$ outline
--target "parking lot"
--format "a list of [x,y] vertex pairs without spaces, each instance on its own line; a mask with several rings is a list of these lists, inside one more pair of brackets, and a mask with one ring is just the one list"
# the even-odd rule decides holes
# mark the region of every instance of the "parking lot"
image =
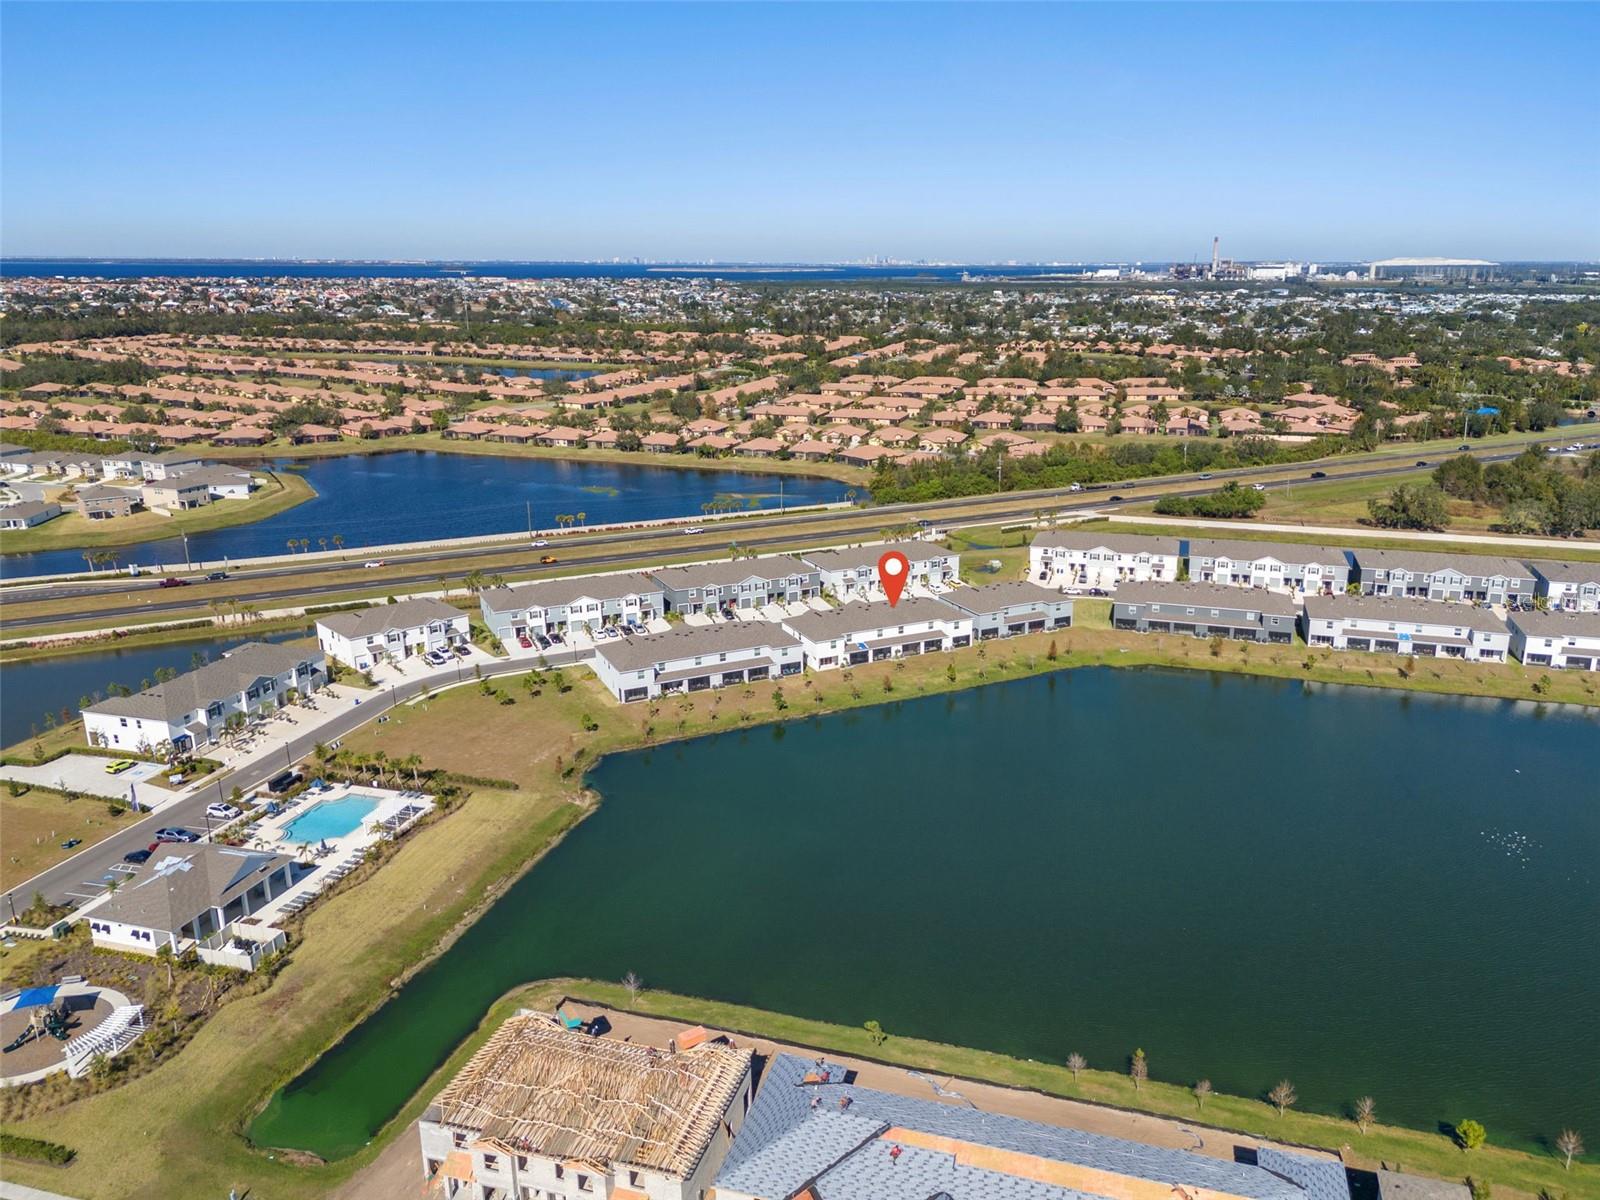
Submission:
[[[0,766],[0,779],[15,780],[33,785],[112,799],[127,799],[131,785],[144,781],[160,773],[164,768],[158,763],[136,762],[133,767],[117,774],[107,773],[106,766],[115,760],[88,754],[69,754],[39,766]],[[141,789],[140,802],[146,804],[153,800],[170,798],[171,793],[161,789]]]

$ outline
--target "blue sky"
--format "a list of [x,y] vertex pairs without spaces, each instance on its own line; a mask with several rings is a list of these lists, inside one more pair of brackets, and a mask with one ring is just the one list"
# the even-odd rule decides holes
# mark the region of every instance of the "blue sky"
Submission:
[[0,252],[20,255],[728,259],[1154,260],[1208,254],[1213,233],[1235,257],[1362,258],[1397,254],[1473,255],[1498,259],[1600,258],[1600,143],[1593,124],[1594,5],[950,5],[79,4],[6,2],[0,44]]

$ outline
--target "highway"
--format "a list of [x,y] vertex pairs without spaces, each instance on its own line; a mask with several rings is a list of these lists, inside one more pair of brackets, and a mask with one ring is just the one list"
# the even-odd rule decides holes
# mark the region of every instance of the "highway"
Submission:
[[[316,744],[333,742],[427,690],[453,684],[459,676],[468,687],[476,677],[464,666],[432,673],[375,692],[359,706],[337,716],[324,725],[270,749],[207,782],[198,793],[170,804],[10,890],[0,900],[0,919],[7,920],[30,905],[36,892],[52,903],[78,903],[101,892],[126,853],[152,844],[157,828],[176,826],[203,832],[208,828],[204,812],[208,804],[226,799],[235,786],[247,793],[294,763],[310,755]],[[480,665],[482,677],[528,672],[537,664],[527,659],[508,659]],[[544,657],[551,666],[569,665],[579,659],[576,652]]]
[[[234,571],[227,582],[233,598],[260,608],[289,607],[370,588],[388,593],[436,587],[448,563],[494,556],[512,556],[489,567],[492,573],[536,578],[577,568],[606,569],[698,552],[714,557],[730,539],[755,550],[803,541],[817,545],[870,540],[886,527],[924,520],[945,528],[1027,519],[1042,509],[1058,512],[1117,509],[1169,496],[1201,495],[1231,481],[1257,481],[1270,491],[1310,482],[1313,471],[1323,473],[1325,483],[1374,479],[1416,472],[1416,460],[1391,453],[1310,462],[1292,467],[1277,465],[1218,471],[1205,478],[1197,473],[1098,485],[1077,493],[1065,488],[839,510],[749,517],[706,525],[707,536],[681,540],[683,528],[697,527],[692,517],[679,524],[553,537],[549,549],[533,549],[518,541],[385,553],[385,568],[412,566],[412,570],[379,575],[366,569],[360,552],[350,561],[276,564]],[[4,590],[7,631],[93,619],[113,623],[122,618],[149,618],[169,614],[191,614],[218,595],[210,589],[200,598],[183,588],[160,589],[158,582],[136,583],[125,578],[32,585],[14,582]],[[113,607],[17,616],[14,606],[61,599],[99,599],[119,593],[137,601]],[[1554,438],[1472,452],[1484,463],[1511,460],[1530,445],[1564,441]],[[312,573],[339,577],[308,585],[293,582]],[[559,563],[546,567],[538,561],[545,552],[555,554]]]

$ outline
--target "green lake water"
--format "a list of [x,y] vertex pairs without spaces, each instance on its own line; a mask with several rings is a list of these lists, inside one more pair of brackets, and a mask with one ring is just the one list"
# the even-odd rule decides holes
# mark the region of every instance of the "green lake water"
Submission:
[[1563,1127],[1600,1130],[1600,719],[1595,712],[1179,671],[1084,669],[617,755],[590,776],[606,802],[431,966],[272,1101],[251,1130],[258,1143],[338,1157],[353,1152],[394,1114],[504,991],[524,981],[563,974],[614,979],[633,969],[651,986],[849,1024],[876,1018],[888,1031],[1058,1062],[1078,1050],[1096,1067],[1122,1070],[1134,1046],[1146,1049],[1155,1078],[1184,1082],[1208,1076],[1218,1091],[1256,1095],[1288,1076],[1306,1109],[1336,1113],[1360,1094],[1375,1096],[1381,1120],[1429,1129],[1468,1116],[1484,1121],[1495,1143],[1535,1148]]

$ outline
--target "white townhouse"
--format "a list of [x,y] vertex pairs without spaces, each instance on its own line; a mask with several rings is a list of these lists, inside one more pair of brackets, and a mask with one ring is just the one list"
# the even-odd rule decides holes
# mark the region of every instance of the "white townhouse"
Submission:
[[206,488],[211,499],[247,499],[256,485],[254,479],[247,471],[221,466],[203,466],[183,471],[179,477],[185,485],[199,483]]
[[710,611],[758,608],[770,603],[802,601],[817,595],[820,588],[818,568],[792,556],[775,555],[753,558],[658,569],[649,574],[663,587],[666,610],[687,613]]
[[142,476],[146,481],[154,482],[171,479],[181,474],[193,472],[203,466],[203,459],[192,451],[178,450],[171,450],[149,457],[140,456],[139,463]]
[[689,1030],[667,1049],[568,1027],[559,1016],[523,1009],[505,1021],[425,1110],[419,1121],[424,1192],[460,1200],[704,1200],[744,1122],[753,1100],[752,1051]]
[[318,643],[327,657],[364,672],[386,660],[399,660],[432,651],[449,649],[470,640],[470,615],[442,601],[427,597],[323,616],[316,623]]
[[1589,613],[1600,611],[1600,563],[1549,561],[1540,560],[1529,563],[1535,579],[1536,594],[1547,598],[1551,609]]
[[303,695],[321,688],[327,681],[325,657],[319,648],[290,644],[247,643],[206,665],[133,695],[111,698],[82,710],[86,737],[91,745],[154,752],[166,745],[180,751],[193,749],[215,741],[233,715],[251,716],[287,703],[293,692]]
[[1511,632],[1511,648],[1516,657],[1526,666],[1595,671],[1600,670],[1600,612],[1554,612],[1519,611],[1509,614],[1508,621]]
[[878,545],[808,552],[801,555],[804,561],[818,569],[821,589],[841,599],[857,597],[873,600],[885,597],[878,579],[878,563],[884,554],[897,551],[904,555],[909,565],[907,584],[928,587],[947,587],[959,579],[959,555],[934,543],[915,541],[904,541]]
[[115,479],[142,480],[146,478],[144,467],[147,456],[131,452],[125,452],[103,457],[100,466],[100,474],[103,479],[110,480]]
[[1094,587],[1110,589],[1122,582],[1176,581],[1179,577],[1180,545],[1177,539],[1101,533],[1093,529],[1043,531],[1035,537],[1030,549],[1030,578],[1048,587]]
[[1325,546],[1210,539],[1190,539],[1188,543],[1188,575],[1190,580],[1240,587],[1256,587],[1279,591],[1331,594],[1344,591],[1349,582],[1351,569],[1345,550]]
[[818,671],[967,646],[974,640],[974,616],[941,599],[905,596],[893,607],[885,601],[862,604],[848,604],[823,612],[810,612],[781,620],[781,625],[800,640],[805,666]]
[[619,701],[628,702],[746,683],[756,683],[801,673],[804,663],[799,638],[778,625],[762,621],[739,621],[710,626],[679,625],[663,633],[613,639],[597,644],[592,667],[598,679]]
[[58,503],[46,501],[23,501],[0,508],[0,530],[19,530],[36,526],[61,515],[62,509]]
[[639,623],[662,616],[665,610],[663,586],[644,573],[563,578],[485,590],[480,595],[480,605],[487,627],[505,643],[532,634],[559,633],[634,622]]
[[1369,651],[1496,662],[1505,662],[1510,644],[1510,630],[1487,609],[1467,604],[1438,602],[1416,597],[1316,595],[1305,598],[1301,627],[1307,644],[1343,650]]

